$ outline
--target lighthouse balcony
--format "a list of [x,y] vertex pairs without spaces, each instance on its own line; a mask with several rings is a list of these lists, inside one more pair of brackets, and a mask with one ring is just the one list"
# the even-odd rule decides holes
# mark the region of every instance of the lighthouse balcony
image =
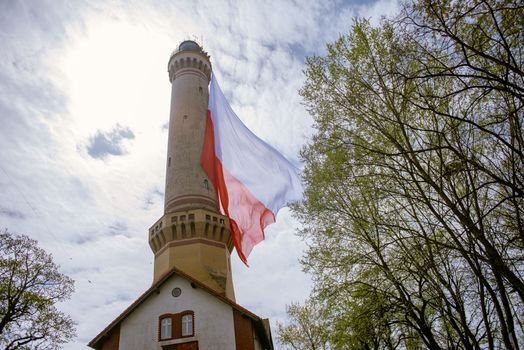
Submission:
[[200,209],[191,210],[166,214],[151,226],[149,230],[149,244],[154,253],[158,251],[170,242],[193,239],[203,239],[223,243],[231,253],[233,247],[233,243],[230,231],[230,225],[229,218],[211,211]]

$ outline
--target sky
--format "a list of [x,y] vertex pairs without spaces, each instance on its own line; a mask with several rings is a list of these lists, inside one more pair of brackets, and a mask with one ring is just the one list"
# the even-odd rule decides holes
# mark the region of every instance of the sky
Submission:
[[[148,244],[148,229],[163,213],[163,203],[170,97],[167,63],[171,53],[181,41],[188,39],[198,41],[210,55],[214,73],[235,112],[252,131],[285,155],[292,162],[300,168],[299,151],[313,134],[312,118],[306,111],[298,92],[303,84],[307,57],[326,54],[326,45],[349,31],[354,17],[359,16],[377,22],[381,16],[394,14],[399,5],[395,0],[313,1],[220,1],[162,0],[138,1],[0,0],[0,229],[30,236],[52,255],[60,270],[75,280],[75,292],[70,300],[58,306],[77,322],[77,337],[64,349],[88,349],[86,344],[152,284],[153,254]],[[250,267],[246,267],[233,251],[232,266],[237,303],[264,318],[270,318],[275,339],[276,322],[286,322],[285,305],[305,300],[311,291],[311,278],[301,270],[299,261],[308,245],[295,234],[300,225],[287,207],[277,214],[277,222],[266,229],[266,240],[255,247],[249,257]]]

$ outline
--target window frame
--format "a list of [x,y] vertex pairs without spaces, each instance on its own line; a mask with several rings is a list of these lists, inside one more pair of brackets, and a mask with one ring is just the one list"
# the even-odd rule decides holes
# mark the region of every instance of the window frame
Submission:
[[[167,314],[160,315],[158,321],[158,340],[161,341],[167,340],[174,339],[175,334],[174,331],[174,325],[175,321],[173,316],[175,316],[176,315],[172,314],[167,313]],[[170,335],[165,337],[163,337],[162,331],[163,327],[162,322],[165,320],[169,320],[170,328],[169,326]]]
[[[180,314],[181,336],[181,337],[185,338],[186,337],[190,337],[194,336],[194,313],[191,311],[186,311]],[[188,334],[184,334],[185,329],[187,323],[190,323],[190,327],[189,332]],[[184,322],[184,318],[188,319],[186,318],[189,317],[190,321],[185,324]]]
[[[167,316],[160,319],[160,340],[165,340],[174,338],[173,337],[173,321],[172,317],[168,316]],[[166,334],[162,334],[164,333],[164,330]]]
[[[190,310],[186,310],[179,313],[166,313],[159,316],[158,321],[158,340],[160,342],[169,340],[185,338],[194,337],[195,335],[195,322],[194,311]],[[170,321],[170,336],[162,337],[162,322],[167,319]],[[188,316],[190,317],[190,333],[185,335],[184,334],[184,327],[188,327],[181,321]]]

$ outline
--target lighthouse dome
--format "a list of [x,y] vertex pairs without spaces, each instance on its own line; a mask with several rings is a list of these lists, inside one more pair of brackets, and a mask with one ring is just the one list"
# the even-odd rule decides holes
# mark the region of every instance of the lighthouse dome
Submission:
[[187,41],[183,41],[179,46],[179,51],[193,51],[198,52],[202,51],[201,47],[195,42],[191,40],[185,40]]

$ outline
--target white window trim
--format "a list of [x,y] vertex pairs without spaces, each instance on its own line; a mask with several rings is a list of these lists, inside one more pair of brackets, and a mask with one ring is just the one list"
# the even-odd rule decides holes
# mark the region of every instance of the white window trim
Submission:
[[192,314],[187,314],[182,316],[182,318],[181,322],[182,328],[181,332],[182,336],[192,336],[193,334],[193,324],[194,320]]
[[169,339],[172,338],[172,321],[171,317],[166,317],[162,319],[161,320],[161,327],[160,338],[161,340],[165,339]]

